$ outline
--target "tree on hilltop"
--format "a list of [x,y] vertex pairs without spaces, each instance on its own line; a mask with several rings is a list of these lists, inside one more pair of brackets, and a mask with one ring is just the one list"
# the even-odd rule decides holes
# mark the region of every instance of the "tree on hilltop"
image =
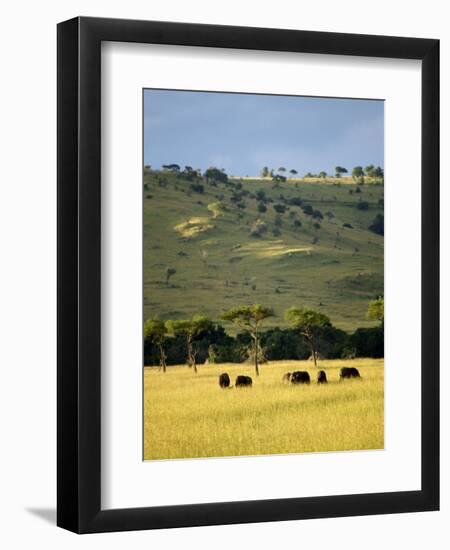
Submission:
[[363,166],[355,166],[352,171],[352,178],[355,180],[364,176],[364,171],[362,167]]
[[339,178],[343,175],[342,174],[348,173],[348,170],[344,167],[340,166],[336,166],[335,169],[335,177]]
[[210,180],[217,182],[226,183],[228,182],[228,177],[226,173],[222,170],[215,167],[210,167],[205,171],[204,176],[205,177],[207,182]]

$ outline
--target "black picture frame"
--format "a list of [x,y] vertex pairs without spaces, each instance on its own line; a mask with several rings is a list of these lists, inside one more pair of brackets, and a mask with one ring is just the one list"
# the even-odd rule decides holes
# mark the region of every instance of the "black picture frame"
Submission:
[[[439,506],[439,40],[240,27],[78,17],[58,24],[58,131],[58,275],[57,478],[57,525],[77,533],[86,533],[179,527],[438,510]],[[101,510],[101,370],[100,366],[101,314],[100,156],[101,95],[100,86],[100,51],[102,41],[162,44],[407,59],[422,60],[422,276],[421,439],[421,490],[414,491],[216,503],[105,510]]]

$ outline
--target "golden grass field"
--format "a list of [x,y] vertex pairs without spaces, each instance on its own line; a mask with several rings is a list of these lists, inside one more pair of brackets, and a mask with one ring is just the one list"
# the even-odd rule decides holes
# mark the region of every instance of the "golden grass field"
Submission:
[[[155,367],[144,367],[144,459],[169,459],[336,451],[347,450],[380,449],[384,448],[384,359],[356,359],[352,360],[322,360],[317,367],[326,371],[329,384],[320,386],[315,383],[317,370],[310,361],[279,361],[262,364],[260,377],[255,377],[253,365],[248,364],[199,365],[198,375],[186,366],[168,367],[166,374]],[[238,373],[253,377],[253,388],[220,389],[217,377],[223,372],[228,372],[233,384]],[[281,381],[283,373],[294,370],[307,370],[311,376],[311,386],[286,384]],[[347,380],[339,382],[339,369],[343,366],[355,366],[359,371],[363,380]]]

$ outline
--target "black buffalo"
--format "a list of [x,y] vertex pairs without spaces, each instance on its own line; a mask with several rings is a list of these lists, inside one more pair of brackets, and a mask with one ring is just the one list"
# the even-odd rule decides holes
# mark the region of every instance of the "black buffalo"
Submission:
[[327,382],[327,377],[325,371],[321,370],[318,373],[317,379],[317,383],[320,384],[326,384]]
[[310,376],[308,372],[304,371],[297,371],[293,372],[290,379],[293,384],[310,384]]
[[252,378],[248,376],[240,375],[238,375],[235,382],[235,387],[251,387],[252,385]]
[[228,374],[229,373],[222,373],[219,377],[219,386],[222,388],[228,388],[230,385],[230,378]]
[[359,371],[354,367],[342,367],[340,371],[340,380],[346,379],[357,378],[361,378]]
[[283,375],[282,380],[284,382],[290,382],[292,374],[291,372],[288,372]]

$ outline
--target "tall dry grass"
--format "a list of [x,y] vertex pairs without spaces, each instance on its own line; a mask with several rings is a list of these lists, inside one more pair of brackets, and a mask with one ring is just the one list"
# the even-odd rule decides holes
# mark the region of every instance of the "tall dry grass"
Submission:
[[[186,366],[169,367],[165,374],[154,368],[144,368],[144,459],[165,459],[295,453],[371,449],[379,449],[384,447],[384,375],[383,360],[366,359],[322,361],[318,367],[326,371],[329,383],[323,386],[315,384],[317,368],[309,361],[286,361],[272,362],[261,366],[261,375],[257,378],[251,365],[227,364],[200,366],[197,375]],[[218,375],[223,372],[229,372],[233,384],[237,374],[251,375],[254,383],[252,388],[221,389],[218,384]],[[283,373],[295,370],[308,370],[313,381],[310,386],[295,386],[281,381]],[[361,372],[362,380],[347,380],[339,382],[339,368],[345,365],[354,366]]]

